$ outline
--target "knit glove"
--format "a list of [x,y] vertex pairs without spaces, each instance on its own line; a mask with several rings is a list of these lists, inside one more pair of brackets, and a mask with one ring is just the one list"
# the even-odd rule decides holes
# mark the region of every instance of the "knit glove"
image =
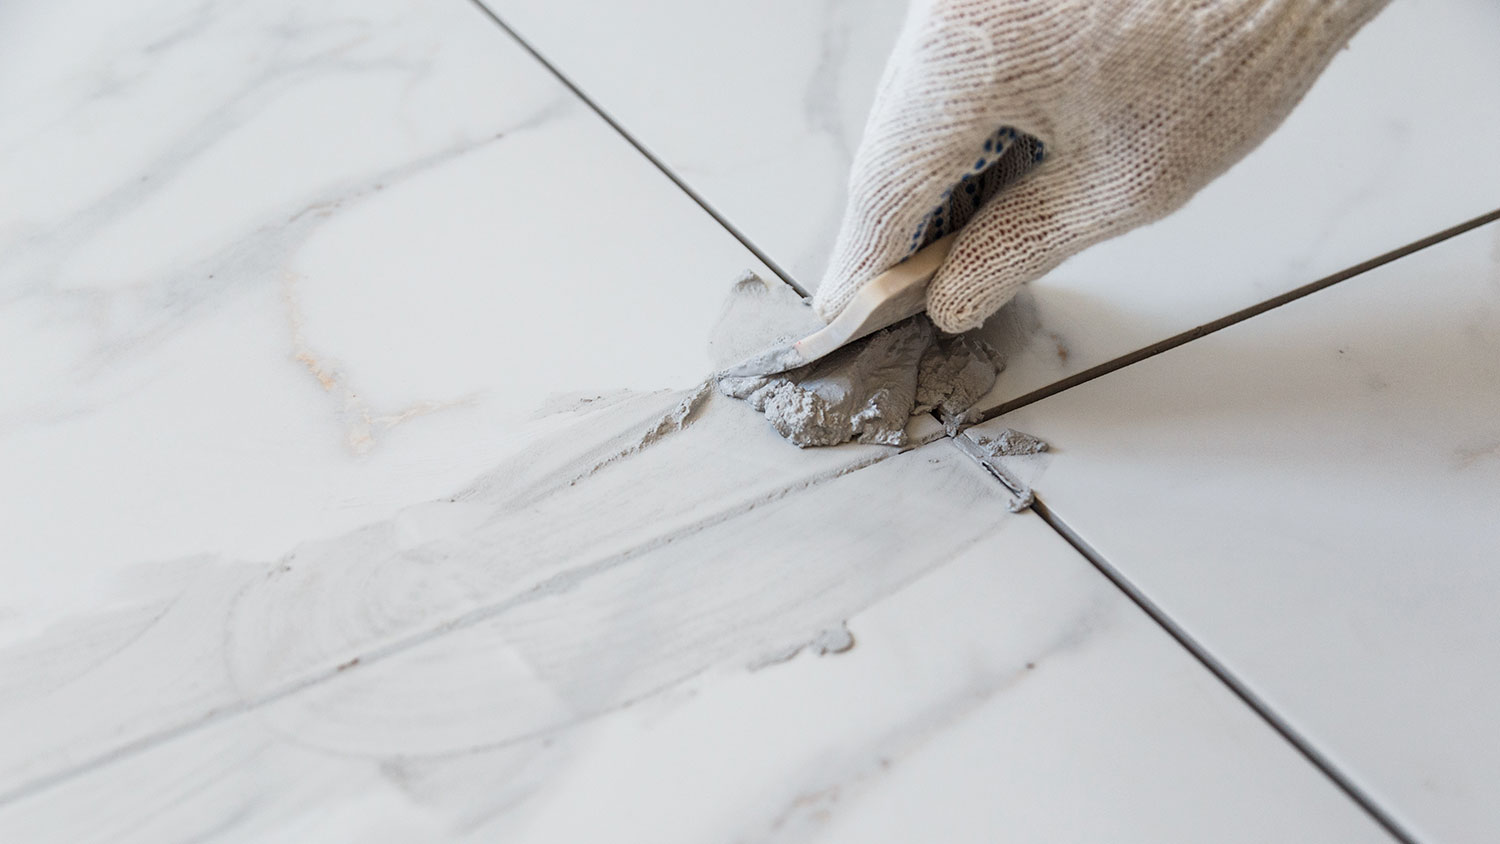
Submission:
[[962,230],[928,290],[928,314],[941,329],[954,333],[974,328],[1014,296],[1021,284],[1041,276],[1078,251],[1170,213],[1259,144],[1285,118],[1340,47],[1388,0],[915,0],[880,84],[853,166],[846,212],[827,273],[813,302],[819,316],[830,321],[868,280],[947,232]]

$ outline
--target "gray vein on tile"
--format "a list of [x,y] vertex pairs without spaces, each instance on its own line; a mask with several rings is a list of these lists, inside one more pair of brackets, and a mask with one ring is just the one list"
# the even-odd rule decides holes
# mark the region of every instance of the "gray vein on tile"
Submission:
[[[859,139],[859,124],[850,125],[844,118],[845,105],[840,86],[851,58],[855,21],[871,12],[863,3],[852,4],[844,0],[823,0],[817,65],[809,77],[802,98],[804,121],[810,129],[825,136],[837,162],[836,169],[842,174],[849,170]],[[820,200],[806,203],[809,231],[817,236],[810,238],[811,253],[797,256],[797,263],[822,267],[828,259],[827,252],[838,233],[845,209],[841,190]]]
[[817,827],[826,824],[835,804],[862,793],[946,731],[968,719],[998,697],[1022,685],[1047,663],[1087,647],[1111,622],[1111,617],[1122,608],[1111,592],[1102,586],[1040,649],[1025,660],[1003,670],[981,672],[957,692],[936,701],[881,736],[824,765],[831,770],[800,788],[796,796],[782,807],[757,839],[787,844],[816,837]]
[[[272,64],[231,91],[151,161],[134,172],[146,174],[115,185],[100,198],[46,234],[34,233],[26,246],[44,245],[52,254],[51,266],[31,274],[32,281],[6,300],[11,301],[53,286],[50,281],[59,263],[90,238],[116,220],[143,204],[181,173],[189,169],[216,144],[282,93],[282,89],[311,70],[324,69],[355,73],[401,65],[391,60],[354,60],[342,55],[360,41],[356,37],[312,50],[307,56],[297,56],[284,64]],[[86,101],[108,98],[122,83],[112,80]],[[155,45],[158,50],[173,45],[175,37]],[[280,58],[284,51],[274,51],[274,56]]]
[[[71,306],[72,318],[82,321],[102,306],[124,304],[138,317],[130,326],[100,339],[81,360],[83,378],[110,366],[122,353],[151,347],[167,340],[188,317],[230,295],[265,283],[282,283],[294,345],[299,345],[296,307],[281,272],[288,258],[300,248],[333,213],[359,203],[392,186],[549,121],[570,104],[561,96],[523,118],[486,133],[355,179],[331,186],[271,213],[252,230],[230,239],[225,246],[149,283],[108,290],[54,290],[48,277],[55,265],[10,300],[43,295]],[[49,236],[48,251],[61,260],[112,222],[146,200],[156,190],[131,184],[120,186]],[[206,152],[227,129],[220,127],[182,141],[148,170],[159,184]],[[77,413],[76,407],[43,405],[0,417],[0,423],[8,425],[54,423]],[[374,416],[409,417],[413,408]],[[135,384],[121,386],[119,398],[133,391]],[[307,348],[293,348],[293,358],[309,353]],[[214,112],[227,120],[228,105]],[[90,402],[89,410],[97,409],[99,402]]]
[[830,138],[846,166],[853,160],[854,144],[841,118],[842,104],[839,92],[839,75],[848,58],[850,26],[845,18],[850,12],[849,5],[841,0],[825,0],[818,64],[810,78],[803,100],[804,111],[808,124]]

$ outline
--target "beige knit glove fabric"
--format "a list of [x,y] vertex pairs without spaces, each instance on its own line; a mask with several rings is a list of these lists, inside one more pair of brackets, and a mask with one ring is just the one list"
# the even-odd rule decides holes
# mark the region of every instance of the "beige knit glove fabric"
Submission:
[[975,328],[1031,281],[1082,249],[1174,211],[1263,140],[1286,116],[1339,49],[1388,0],[915,0],[881,83],[852,169],[847,209],[828,272],[813,302],[820,317],[830,321],[865,282],[945,232],[962,229],[949,256],[929,287],[928,313],[939,327],[951,333]]

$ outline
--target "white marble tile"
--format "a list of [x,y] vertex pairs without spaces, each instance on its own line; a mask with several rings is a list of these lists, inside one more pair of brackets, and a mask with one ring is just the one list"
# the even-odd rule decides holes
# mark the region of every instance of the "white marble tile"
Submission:
[[[1272,138],[1173,217],[1078,256],[1035,284],[999,328],[1010,334],[1011,364],[986,402],[994,405],[1500,207],[1500,161],[1490,149],[1500,132],[1500,97],[1493,96],[1500,58],[1492,43],[1500,27],[1500,6],[1486,0],[1395,0],[1334,62],[1297,110]],[[484,0],[775,261],[808,287],[817,285],[837,228],[847,170],[884,57],[906,6],[897,0],[747,3],[724,0],[671,0],[626,4],[578,0]]]
[[[10,737],[0,745],[0,794],[34,787],[222,713],[287,693],[375,650],[422,637],[473,612],[895,454],[880,446],[801,453],[779,440],[749,408],[708,397],[674,429],[666,420],[712,366],[704,343],[730,283],[753,257],[471,5],[400,3],[192,5],[163,1],[119,12],[106,4],[7,5],[6,59],[27,72],[4,75],[0,293],[0,575],[0,709]],[[224,659],[238,625],[265,628],[270,656]],[[938,432],[929,418],[914,423],[916,439]]]
[[979,430],[1010,426],[1044,437],[1054,448],[1025,471],[1052,510],[1423,841],[1487,842],[1500,825],[1500,569],[1495,562],[1500,543],[1500,224],[1490,224],[1268,313],[994,420]]
[[0,642],[30,635],[59,617],[108,600],[110,574],[140,563],[198,553],[271,560],[302,541],[335,534],[454,489],[557,427],[568,397],[637,395],[694,384],[710,367],[704,343],[730,281],[755,260],[472,5],[381,0],[376,2],[223,4],[157,0],[127,5],[69,0],[5,4],[0,34],[0,369],[0,563],[8,585],[0,601]]
[[[0,8],[0,466],[0,724],[0,840],[292,839],[568,838],[583,819],[626,830],[648,809],[686,817],[661,834],[866,839],[911,840],[924,816],[952,839],[1016,830],[1094,838],[1379,841],[1372,823],[1033,518],[1006,515],[1004,491],[947,445],[796,452],[743,406],[693,395],[710,362],[702,346],[727,284],[753,258],[469,4],[403,0],[238,6],[157,0],[125,7],[69,0]],[[849,655],[748,669],[847,620],[860,643]],[[865,34],[894,21],[844,4],[826,9],[851,34],[842,54],[879,66]],[[843,103],[862,89],[853,75],[821,96]]]
[[[437,637],[376,654],[277,700],[262,702],[0,806],[0,839],[35,841],[281,840],[780,841],[1040,840],[1361,842],[1387,840],[1375,825],[1036,517],[1005,513],[1003,488],[947,442],[938,442],[808,488],[511,602]],[[274,658],[262,623],[234,630],[219,658],[235,663],[247,644]],[[837,654],[789,653],[828,630],[849,632],[853,646]]]

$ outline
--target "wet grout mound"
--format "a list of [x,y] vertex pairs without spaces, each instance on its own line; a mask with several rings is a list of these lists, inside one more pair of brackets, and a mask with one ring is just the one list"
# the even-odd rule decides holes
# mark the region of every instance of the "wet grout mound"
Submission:
[[[714,378],[721,393],[745,401],[763,414],[782,437],[801,447],[834,445],[849,441],[904,446],[906,423],[912,415],[936,411],[950,431],[965,423],[970,408],[993,387],[1004,358],[990,346],[973,335],[944,335],[923,314],[865,337],[809,365],[775,375],[742,377],[721,375]],[[717,367],[729,367],[764,350],[805,336],[823,325],[792,289],[749,273],[735,283],[709,344]]]

